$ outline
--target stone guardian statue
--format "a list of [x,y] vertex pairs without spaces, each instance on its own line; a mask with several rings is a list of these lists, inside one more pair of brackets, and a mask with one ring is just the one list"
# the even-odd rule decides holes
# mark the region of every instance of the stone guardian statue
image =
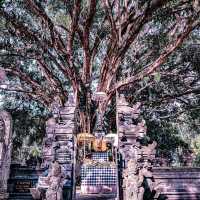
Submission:
[[52,167],[47,179],[47,181],[46,181],[49,186],[46,193],[46,199],[49,200],[63,200],[63,193],[64,177],[64,173],[63,175],[61,167],[57,161],[53,162],[55,163],[52,163]]

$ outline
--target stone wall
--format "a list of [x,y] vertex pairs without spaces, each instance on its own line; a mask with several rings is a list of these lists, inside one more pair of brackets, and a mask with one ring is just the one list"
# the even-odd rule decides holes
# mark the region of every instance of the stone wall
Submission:
[[156,190],[161,194],[159,198],[163,197],[163,199],[172,200],[199,200],[200,198],[200,168],[167,168],[161,167],[163,168],[153,168],[153,173],[156,184]]

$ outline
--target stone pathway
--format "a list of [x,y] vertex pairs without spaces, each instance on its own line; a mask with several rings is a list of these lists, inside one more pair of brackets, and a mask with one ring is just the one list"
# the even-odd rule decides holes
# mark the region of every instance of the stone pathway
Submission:
[[76,198],[76,200],[113,200],[117,199],[115,197],[115,195],[111,194],[112,195],[108,194],[100,194],[86,195],[82,195],[78,194]]

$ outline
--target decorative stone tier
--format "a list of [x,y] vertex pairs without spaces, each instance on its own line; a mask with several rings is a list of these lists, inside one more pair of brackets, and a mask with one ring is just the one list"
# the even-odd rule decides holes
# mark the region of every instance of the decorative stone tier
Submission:
[[63,107],[58,108],[57,118],[52,118],[47,121],[46,126],[46,135],[44,139],[43,152],[43,156],[44,164],[50,164],[53,160],[57,160],[60,164],[72,164],[74,160],[73,161],[74,155],[74,141],[73,135],[75,127],[74,116],[75,108],[75,104],[71,103],[65,103],[67,104]]
[[156,186],[158,193],[159,191],[164,198],[165,196],[167,200],[199,200],[200,198],[200,168],[153,168],[153,175],[157,186]]
[[122,155],[123,159],[125,162],[125,167],[130,158],[138,159],[142,153],[142,151],[141,153],[143,147],[139,144],[138,140],[143,138],[146,134],[146,128],[144,120],[139,119],[140,117],[140,109],[141,105],[142,104],[138,103],[132,106],[130,106],[126,100],[125,96],[122,94],[117,94],[117,129],[119,140],[119,151]]

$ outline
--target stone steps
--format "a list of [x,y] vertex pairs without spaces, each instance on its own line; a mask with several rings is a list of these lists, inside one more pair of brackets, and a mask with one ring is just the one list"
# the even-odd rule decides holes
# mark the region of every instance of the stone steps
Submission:
[[21,194],[17,193],[11,193],[9,196],[8,200],[33,200],[33,199],[30,193],[25,193]]
[[200,168],[166,168],[162,167],[164,168],[153,168],[154,179],[158,185],[158,189],[162,195],[167,197],[167,200],[200,200]]
[[194,194],[186,193],[182,194],[178,193],[176,194],[165,194],[167,195],[163,194],[164,199],[163,197],[163,199],[170,200],[200,200],[200,194]]
[[37,170],[33,168],[25,167],[23,167],[19,165],[11,165],[10,177],[8,181],[8,190],[9,196],[8,200],[33,200],[33,199],[29,191],[29,188],[34,186],[38,180],[38,176],[42,174],[45,171],[43,170]]

